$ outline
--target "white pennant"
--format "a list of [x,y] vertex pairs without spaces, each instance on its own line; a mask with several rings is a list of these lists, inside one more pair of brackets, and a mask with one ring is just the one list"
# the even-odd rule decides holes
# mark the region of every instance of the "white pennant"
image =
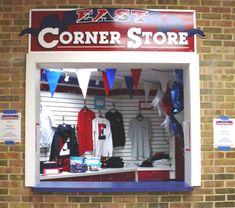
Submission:
[[96,68],[86,68],[82,69],[70,68],[63,68],[63,71],[68,72],[72,72],[74,73],[75,71],[78,80],[79,86],[81,89],[84,99],[86,98],[87,91],[90,78],[90,76],[91,72],[98,71],[98,69]]
[[153,84],[149,82],[145,82],[142,84],[144,84],[145,98],[145,102],[147,102],[149,95],[149,93],[153,85]]
[[77,76],[78,82],[82,92],[84,99],[86,98],[87,91],[90,78],[91,71],[92,71],[94,70],[84,69],[76,69],[75,71]]
[[173,72],[157,72],[156,76],[157,76],[158,79],[161,84],[162,90],[164,92],[166,92],[167,88],[168,81],[173,79]]

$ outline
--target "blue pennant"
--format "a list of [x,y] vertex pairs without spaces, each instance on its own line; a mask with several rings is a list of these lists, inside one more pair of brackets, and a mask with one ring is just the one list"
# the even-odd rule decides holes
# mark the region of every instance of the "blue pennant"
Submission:
[[114,68],[108,68],[104,71],[106,71],[106,75],[108,80],[109,88],[111,90],[113,86],[115,76],[116,72],[116,69]]
[[46,69],[45,72],[48,82],[49,86],[49,88],[52,98],[53,96],[55,91],[60,77],[61,76],[61,72],[59,71],[53,71]]
[[125,79],[127,87],[128,93],[132,99],[133,93],[133,80],[132,76],[125,76]]

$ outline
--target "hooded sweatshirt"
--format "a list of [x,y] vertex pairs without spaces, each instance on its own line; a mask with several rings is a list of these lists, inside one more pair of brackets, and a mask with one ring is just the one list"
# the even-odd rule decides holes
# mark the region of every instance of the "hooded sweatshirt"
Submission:
[[55,133],[53,137],[51,148],[50,159],[50,161],[57,161],[60,159],[68,158],[71,156],[77,156],[79,155],[78,150],[78,146],[75,130],[71,125],[59,125],[56,129]]

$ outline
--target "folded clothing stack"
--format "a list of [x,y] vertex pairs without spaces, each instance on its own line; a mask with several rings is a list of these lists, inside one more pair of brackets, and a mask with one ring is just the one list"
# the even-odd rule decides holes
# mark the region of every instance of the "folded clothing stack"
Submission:
[[110,157],[107,161],[107,168],[122,168],[124,165],[123,159],[120,157]]
[[170,158],[168,153],[160,152],[155,153],[150,159],[152,160],[152,161],[164,159],[169,159]]
[[153,161],[153,165],[154,167],[165,166],[170,166],[171,165],[171,161],[167,159],[163,159],[159,160]]
[[53,161],[40,161],[40,174],[43,174],[44,169],[53,169],[58,168],[57,162]]
[[138,167],[153,167],[152,161],[150,159],[146,159],[148,160],[143,161],[141,165]]

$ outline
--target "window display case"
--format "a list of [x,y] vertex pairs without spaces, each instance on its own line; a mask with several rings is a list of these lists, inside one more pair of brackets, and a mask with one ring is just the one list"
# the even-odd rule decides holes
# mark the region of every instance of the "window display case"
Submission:
[[[31,40],[30,51],[27,55],[26,74],[26,173],[25,185],[31,187],[36,191],[90,191],[95,192],[102,191],[106,192],[131,191],[191,191],[193,186],[200,186],[201,180],[200,139],[200,107],[199,84],[199,58],[195,51],[194,36],[185,36],[178,34],[182,38],[183,43],[175,47],[163,45],[159,48],[160,40],[155,33],[155,45],[150,48],[135,48],[140,36],[137,30],[132,33],[133,48],[124,48],[119,45],[115,48],[108,37],[99,36],[103,40],[94,46],[84,44],[82,47],[72,46],[70,41],[71,31],[76,34],[76,26],[70,28],[69,25],[77,24],[69,22],[67,28],[70,32],[60,32],[59,43],[56,39],[57,32],[48,28],[41,30],[38,35],[34,36],[31,30],[27,31],[32,35]],[[40,120],[44,108],[53,117],[46,117],[47,121],[52,121],[50,126],[53,137],[50,138],[51,144],[46,147],[41,145],[42,127],[44,121]],[[59,173],[55,174],[46,174],[40,173],[40,164],[46,161],[56,162]],[[123,123],[123,132],[120,126],[112,128],[111,122],[113,117],[108,114],[115,108],[122,115]],[[173,15],[179,18],[181,14],[159,11],[137,10],[143,12],[139,20],[145,19],[143,11],[158,19],[158,15]],[[37,28],[40,23],[40,19],[50,19],[50,14],[41,12],[43,16],[32,22],[32,28]],[[54,11],[60,19],[70,21],[67,15],[74,15],[74,11],[67,13],[60,11]],[[49,72],[59,72],[56,83],[52,87],[49,78]],[[71,169],[71,157],[82,157],[82,162],[77,161],[75,169]],[[192,11],[183,11],[182,15],[193,24]],[[115,69],[115,75],[110,85],[110,78],[107,77],[108,69]],[[72,137],[70,132],[68,137],[63,136],[67,126],[76,137]],[[168,32],[169,43],[176,42],[174,36]],[[33,18],[41,16],[37,10],[31,13]],[[119,41],[118,33],[112,34],[113,41]],[[145,37],[145,45],[150,37],[150,33],[143,33]],[[188,35],[190,30],[195,32],[194,28],[186,28],[184,35]],[[132,22],[127,34],[137,24]],[[54,141],[55,134],[64,139]],[[180,70],[183,80],[179,78],[176,70]],[[99,14],[99,10],[94,9],[92,14]],[[85,30],[88,25],[84,24],[80,30]],[[101,26],[99,35],[104,29],[104,25]],[[106,45],[102,43],[107,39],[109,40]],[[135,18],[137,13],[131,10]],[[76,79],[76,83],[67,81]],[[111,43],[113,51],[109,51]],[[164,41],[163,34],[159,33]],[[104,98],[99,100],[96,96]],[[181,89],[176,84],[180,83]],[[83,115],[78,115],[83,110]],[[88,108],[90,113],[86,115]],[[116,13],[121,12],[114,9]],[[110,162],[107,168],[107,161]],[[64,160],[66,155],[68,160]],[[179,94],[178,90],[182,90]]]

